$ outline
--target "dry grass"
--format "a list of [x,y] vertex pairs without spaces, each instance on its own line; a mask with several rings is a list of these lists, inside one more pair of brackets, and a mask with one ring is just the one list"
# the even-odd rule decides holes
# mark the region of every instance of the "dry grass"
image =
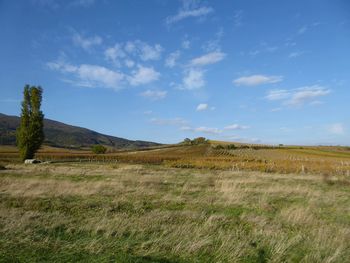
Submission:
[[31,165],[7,165],[7,170],[0,171],[0,261],[7,261],[112,262],[346,262],[350,257],[350,188],[333,177],[334,184],[325,183],[321,175],[275,174],[241,171],[227,171],[200,169],[177,169],[160,166],[125,164],[73,164]]

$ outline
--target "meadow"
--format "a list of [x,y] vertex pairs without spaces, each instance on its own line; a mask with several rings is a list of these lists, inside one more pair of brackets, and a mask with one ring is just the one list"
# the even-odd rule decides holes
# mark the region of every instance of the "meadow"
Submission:
[[0,159],[5,169],[0,171],[0,262],[350,262],[350,189],[349,172],[350,151],[343,147],[235,147],[219,147],[213,143],[206,145],[165,147],[140,151],[122,151],[93,156],[88,150],[82,151],[46,148],[38,153],[38,158],[59,162],[30,165],[19,164],[14,148],[2,148]]

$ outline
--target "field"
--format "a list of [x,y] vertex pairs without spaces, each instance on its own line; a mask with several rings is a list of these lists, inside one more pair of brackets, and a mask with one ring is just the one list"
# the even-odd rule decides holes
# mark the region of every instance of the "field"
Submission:
[[1,149],[0,160],[7,169],[0,171],[0,262],[350,262],[350,184],[349,175],[350,151],[343,147],[239,147],[232,149],[211,145],[165,147],[146,151],[117,152],[96,156],[87,151],[74,151],[45,148],[38,155],[39,159],[58,160],[62,162],[33,165],[18,164],[16,151],[10,147]]

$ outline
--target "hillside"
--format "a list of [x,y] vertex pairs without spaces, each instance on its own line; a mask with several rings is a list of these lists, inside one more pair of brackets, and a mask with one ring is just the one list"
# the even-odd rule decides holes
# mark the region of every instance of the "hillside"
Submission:
[[[60,122],[48,119],[44,119],[44,126],[45,140],[44,144],[59,147],[84,147],[99,144],[119,148],[127,148],[134,149],[159,145],[158,143],[137,140],[135,141],[129,140],[122,138],[106,135],[84,128],[65,124]],[[20,122],[20,118],[16,116],[11,116],[0,113],[0,145],[15,145],[16,139],[16,130]]]

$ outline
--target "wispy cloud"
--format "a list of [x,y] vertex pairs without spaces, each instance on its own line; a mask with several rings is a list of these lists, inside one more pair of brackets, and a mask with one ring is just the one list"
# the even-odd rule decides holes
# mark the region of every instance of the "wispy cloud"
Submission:
[[243,21],[242,23],[243,17],[243,10],[238,10],[234,12],[233,20],[234,24],[235,27],[239,27],[243,25]]
[[188,1],[183,1],[183,5],[180,9],[176,15],[167,17],[166,20],[166,24],[169,25],[178,22],[187,18],[197,18],[204,17],[209,14],[213,12],[215,10],[211,7],[207,6],[199,6],[197,2],[198,1],[190,1],[186,0]]
[[74,33],[73,37],[72,38],[73,42],[75,45],[80,47],[87,51],[90,51],[93,46],[97,46],[102,44],[103,39],[99,36],[85,37],[78,33]]
[[277,83],[283,81],[283,76],[277,76],[257,75],[252,75],[250,76],[246,76],[235,79],[233,82],[236,86],[256,86],[266,84],[270,84]]
[[150,122],[157,125],[166,126],[180,126],[187,125],[188,122],[182,118],[176,117],[177,118],[164,119],[158,118],[154,118],[150,119]]
[[250,127],[245,125],[233,124],[231,125],[229,125],[224,128],[224,130],[242,130],[249,129]]
[[139,94],[142,96],[149,99],[153,100],[157,100],[164,99],[166,97],[167,93],[167,91],[161,90],[147,90]]
[[302,51],[294,51],[296,52],[292,52],[287,56],[290,58],[295,58],[299,57],[305,53]]
[[224,59],[226,55],[226,54],[219,51],[215,51],[215,52],[208,53],[202,56],[195,58],[190,61],[190,66],[197,67],[205,66],[207,65],[216,63]]
[[78,6],[87,7],[92,6],[95,2],[95,0],[75,0],[71,2],[71,6]]
[[183,126],[182,128],[181,126],[181,130],[186,131],[196,132],[200,133],[213,134],[218,134],[222,133],[222,130],[218,129],[219,128],[215,128],[207,127],[203,126],[195,128],[187,126]]
[[333,123],[335,124],[331,124],[328,128],[328,131],[333,134],[337,135],[341,135],[345,133],[345,129],[343,124],[341,123]]
[[183,49],[189,49],[191,44],[192,43],[188,40],[186,39],[182,41],[181,46]]
[[264,98],[270,101],[282,101],[283,105],[295,106],[299,106],[304,104],[308,102],[314,103],[316,98],[327,95],[331,92],[331,90],[321,86],[317,85],[312,85],[314,86],[305,86],[300,88],[289,90],[270,90]]
[[180,55],[180,51],[175,51],[175,52],[168,54],[170,55],[166,58],[165,62],[165,66],[171,68],[172,68],[176,65],[178,58],[179,60]]
[[306,26],[302,26],[298,31],[298,34],[304,34],[308,29],[309,28],[305,25]]
[[330,93],[330,90],[320,86],[316,85],[312,86],[308,86],[297,89],[294,93],[292,93],[291,97],[286,103],[289,105],[301,105],[308,101],[312,100],[321,96],[324,96]]

